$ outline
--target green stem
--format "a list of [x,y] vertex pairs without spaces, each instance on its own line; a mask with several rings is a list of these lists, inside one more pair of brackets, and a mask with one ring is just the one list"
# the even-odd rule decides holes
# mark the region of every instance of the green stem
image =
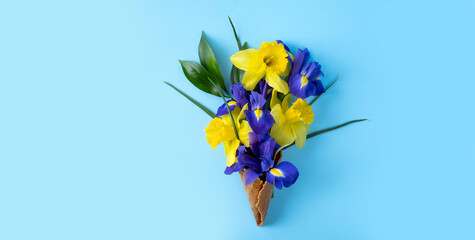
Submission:
[[[357,120],[353,120],[336,126],[324,129],[308,134],[306,138],[307,140],[315,136],[322,134],[326,132],[332,131],[350,124],[358,122],[366,121],[369,119],[359,119]],[[296,143],[292,143],[289,147],[295,144]]]
[[336,79],[324,90],[326,91],[322,93],[313,99],[309,104],[310,105],[312,105],[319,97],[333,86],[341,77],[341,75],[338,75]]
[[238,47],[239,50],[242,50],[242,46],[240,41],[238,37],[234,26],[232,21],[230,17],[228,15],[228,18],[232,27],[234,34]]

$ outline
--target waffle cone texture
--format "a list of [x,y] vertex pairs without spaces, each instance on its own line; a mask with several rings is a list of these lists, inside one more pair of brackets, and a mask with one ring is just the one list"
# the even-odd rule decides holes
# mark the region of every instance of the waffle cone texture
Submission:
[[[274,184],[270,184],[269,182],[261,180],[260,178],[248,185],[245,185],[245,176],[247,169],[242,169],[244,170],[239,171],[240,176],[252,210],[257,226],[262,226],[265,220],[266,216],[272,196],[274,187]],[[276,164],[281,161],[282,156],[281,152],[278,152],[276,159]]]

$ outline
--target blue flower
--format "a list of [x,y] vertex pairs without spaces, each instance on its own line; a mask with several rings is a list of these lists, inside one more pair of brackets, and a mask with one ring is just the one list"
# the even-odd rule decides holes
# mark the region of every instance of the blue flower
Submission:
[[230,166],[225,169],[224,173],[227,175],[229,175],[235,172],[239,171],[243,169],[245,165],[241,160],[240,162],[239,159],[246,151],[246,147],[242,145],[240,146],[239,146],[236,152],[237,153],[236,155],[238,159],[238,162],[237,162]]
[[[217,111],[216,117],[223,116],[221,115],[229,114],[228,110],[227,109],[226,104],[224,104],[220,106]],[[231,111],[232,112],[235,108],[237,104],[237,102],[232,100],[227,101],[227,105],[228,104]]]
[[230,87],[231,93],[234,97],[235,100],[236,98],[237,105],[242,108],[245,104],[249,103],[249,95],[247,91],[248,90],[245,90],[242,83],[238,83],[234,84]]
[[269,110],[264,110],[265,108],[266,100],[263,95],[256,92],[252,91],[250,97],[250,110],[244,111],[244,115],[245,114],[250,126],[254,133],[259,134],[263,134],[272,127],[274,120]]
[[272,184],[275,184],[275,188],[282,189],[282,186],[287,187],[289,187],[293,185],[297,179],[299,175],[299,173],[297,169],[294,165],[289,162],[285,161],[283,161],[268,171],[267,175],[266,176],[266,181],[267,181]]
[[325,76],[321,70],[321,65],[317,62],[308,62],[310,55],[309,51],[305,48],[304,50],[298,49],[290,74],[289,83],[289,87],[291,94],[297,97],[304,99],[310,96],[318,95],[326,91],[322,83],[319,78]]
[[236,168],[242,169],[242,166],[247,166],[247,170],[245,176],[245,184],[247,185],[255,181],[262,176],[270,183],[275,185],[278,189],[282,189],[282,186],[289,187],[295,183],[299,175],[297,168],[289,162],[283,162],[276,164],[273,159],[274,151],[278,146],[273,138],[270,137],[268,133],[260,136],[250,132],[250,146],[254,154],[252,155],[244,151],[239,154],[238,159],[238,163],[236,163]]

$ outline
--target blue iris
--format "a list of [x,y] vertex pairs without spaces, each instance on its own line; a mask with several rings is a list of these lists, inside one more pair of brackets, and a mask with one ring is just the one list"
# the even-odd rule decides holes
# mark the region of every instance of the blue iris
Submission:
[[289,83],[289,87],[291,94],[297,97],[304,99],[310,96],[320,95],[321,93],[325,92],[323,85],[319,78],[325,76],[321,70],[321,65],[317,62],[307,62],[311,56],[309,52],[306,47],[304,50],[298,49],[290,74]]
[[231,93],[234,97],[236,100],[237,105],[242,108],[245,104],[249,103],[249,95],[247,91],[248,90],[245,90],[242,83],[237,83],[235,84],[234,84],[230,87]]
[[[216,115],[216,117],[223,116],[221,115],[229,114],[228,110],[226,106],[226,104],[222,104],[218,109]],[[227,103],[231,111],[232,112],[235,108],[237,103],[235,102],[237,101],[229,100]]]
[[289,187],[295,183],[299,175],[297,168],[289,162],[284,161],[284,162],[277,163],[273,160],[274,152],[278,147],[274,139],[270,137],[269,133],[258,135],[254,133],[249,134],[250,147],[254,154],[249,153],[243,148],[238,150],[238,162],[225,170],[226,175],[241,170],[247,165],[247,170],[245,176],[245,184],[247,185],[255,181],[260,177],[265,177],[266,181],[272,184],[275,184],[276,188],[280,189],[283,187]]
[[274,119],[271,114],[269,110],[264,110],[265,108],[266,100],[263,95],[256,92],[252,91],[250,97],[250,110],[244,111],[244,115],[245,114],[250,126],[254,133],[258,134],[262,134],[271,128],[274,122]]

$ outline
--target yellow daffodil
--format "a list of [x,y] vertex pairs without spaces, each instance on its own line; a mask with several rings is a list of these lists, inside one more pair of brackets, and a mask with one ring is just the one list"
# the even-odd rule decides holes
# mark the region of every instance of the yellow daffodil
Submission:
[[280,78],[282,76],[286,76],[289,72],[289,65],[288,54],[283,44],[276,41],[272,42],[262,42],[261,46],[258,50],[254,49],[248,49],[240,51],[232,56],[231,55],[231,60],[234,65],[245,72],[242,81],[242,83],[245,89],[250,91],[254,89],[256,85],[264,76],[267,83],[273,88],[279,92],[286,94],[290,91],[287,82]]
[[224,143],[224,147],[225,153],[227,157],[227,167],[231,166],[237,161],[236,156],[236,151],[240,144],[242,144],[249,148],[249,132],[252,132],[251,128],[246,120],[240,121],[241,119],[245,118],[244,111],[248,109],[247,103],[241,110],[237,105],[232,112],[236,127],[239,136],[239,140],[236,136],[232,122],[231,116],[229,114],[225,114],[220,117],[216,117],[211,120],[210,124],[206,127],[205,131],[207,140],[211,147],[211,148],[215,149],[218,144]]
[[304,145],[309,127],[307,126],[313,122],[314,115],[311,106],[307,104],[305,100],[298,98],[289,109],[289,105],[292,95],[287,95],[281,102],[277,97],[277,93],[273,91],[271,102],[271,115],[274,117],[275,123],[270,132],[270,136],[274,138],[279,145],[284,146],[292,144],[295,140],[295,144],[301,149]]

